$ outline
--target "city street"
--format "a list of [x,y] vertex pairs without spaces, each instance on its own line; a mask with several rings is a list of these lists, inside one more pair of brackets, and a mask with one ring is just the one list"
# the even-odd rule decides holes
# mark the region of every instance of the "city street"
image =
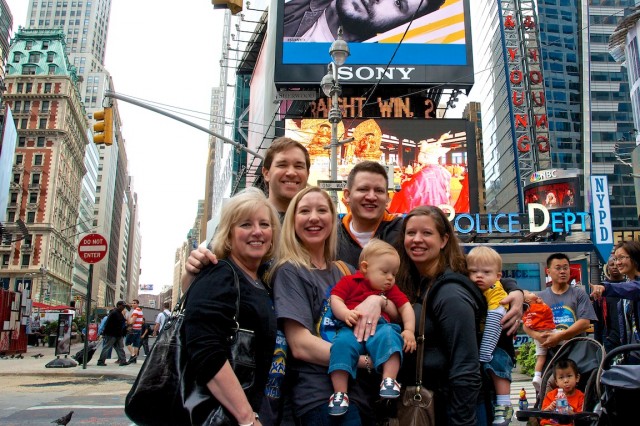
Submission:
[[[81,365],[70,368],[45,368],[46,364],[55,358],[54,348],[28,346],[28,352],[21,358],[0,359],[0,381],[3,390],[0,402],[0,424],[9,426],[20,425],[46,425],[74,410],[71,425],[134,425],[124,414],[124,404],[125,398],[138,373],[144,357],[136,364],[120,367],[115,364],[115,358],[109,359],[105,368],[96,366],[99,351],[95,354],[84,370]],[[512,404],[517,408],[519,391],[523,388],[526,390],[530,407],[534,405],[535,393],[529,377],[519,373],[518,366],[513,373],[513,381],[511,389]],[[71,346],[71,354],[76,354],[83,346],[80,342]],[[511,424],[515,426],[524,426],[527,422],[518,422],[514,417]],[[43,357],[33,357],[41,353]]]
[[87,424],[96,425],[127,425],[132,424],[125,415],[123,409],[125,398],[134,379],[99,377],[83,377],[45,376],[40,377],[16,375],[3,377],[3,396],[0,402],[0,423],[4,425],[46,425],[71,411],[75,411],[70,424],[75,425]]

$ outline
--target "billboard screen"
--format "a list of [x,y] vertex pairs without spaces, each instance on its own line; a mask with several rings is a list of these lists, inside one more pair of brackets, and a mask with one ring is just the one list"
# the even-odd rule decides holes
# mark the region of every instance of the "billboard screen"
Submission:
[[579,173],[576,169],[549,169],[540,171],[533,173],[524,189],[525,205],[531,203],[538,203],[544,205],[548,210],[560,209],[578,211],[583,209],[582,197],[580,196]]
[[[405,213],[420,205],[451,205],[457,213],[474,213],[478,211],[478,199],[468,195],[477,193],[478,187],[476,176],[477,160],[474,142],[466,143],[475,139],[472,123],[461,119],[435,119],[431,120],[405,119],[351,119],[342,121],[337,128],[340,141],[351,136],[354,140],[341,146],[338,151],[338,180],[345,180],[353,166],[358,162],[366,160],[376,161],[393,168],[393,188],[389,210],[393,213]],[[330,151],[323,148],[331,143],[331,124],[325,119],[288,119],[285,123],[285,135],[299,141],[308,148],[311,159],[309,184],[313,185],[330,178]],[[348,207],[341,202],[340,211],[344,213]]]
[[327,65],[331,60],[329,50],[337,35],[338,27],[342,27],[351,53],[346,62],[338,71],[340,81],[344,83],[372,83],[380,80],[382,84],[446,84],[465,87],[473,85],[473,73],[469,7],[469,0],[426,0],[419,2],[409,2],[402,0],[278,0],[275,83],[279,86],[296,85],[310,85],[317,86],[327,71]]

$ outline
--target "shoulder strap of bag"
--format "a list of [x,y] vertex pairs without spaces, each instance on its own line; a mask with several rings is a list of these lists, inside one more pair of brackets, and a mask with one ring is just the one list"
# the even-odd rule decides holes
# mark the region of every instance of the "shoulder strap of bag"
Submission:
[[343,276],[346,276],[351,274],[351,273],[347,265],[344,261],[340,260],[334,262],[337,267],[338,267]]
[[420,315],[418,336],[416,340],[417,344],[416,369],[416,381],[417,393],[422,385],[422,376],[424,357],[424,349],[426,312],[427,308],[428,296],[430,291],[430,287],[425,290],[425,293],[423,298],[421,311]]
[[235,325],[234,329],[232,329],[232,335],[230,335],[228,339],[232,344],[236,340],[238,331],[240,327],[238,321],[239,317],[240,299],[240,290],[239,279],[235,269],[231,264],[227,261],[222,260],[222,262],[226,263],[232,271],[234,278],[234,285],[237,291],[236,308],[235,314],[233,318]]

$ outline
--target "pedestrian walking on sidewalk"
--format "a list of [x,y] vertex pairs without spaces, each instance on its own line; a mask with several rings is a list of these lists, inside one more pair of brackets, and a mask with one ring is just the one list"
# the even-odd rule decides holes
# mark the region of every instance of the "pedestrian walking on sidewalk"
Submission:
[[118,357],[118,362],[120,366],[127,365],[126,356],[124,350],[124,346],[123,337],[126,329],[125,324],[126,320],[123,314],[126,305],[124,301],[118,301],[115,308],[110,313],[104,328],[103,335],[104,343],[97,365],[100,366],[106,366],[105,360],[111,348],[114,348]]

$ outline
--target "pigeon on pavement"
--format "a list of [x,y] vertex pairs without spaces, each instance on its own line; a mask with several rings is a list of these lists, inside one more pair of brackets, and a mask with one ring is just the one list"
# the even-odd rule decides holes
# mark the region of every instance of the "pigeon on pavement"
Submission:
[[66,425],[69,423],[74,412],[75,411],[70,411],[69,413],[51,422],[52,423],[59,425]]

